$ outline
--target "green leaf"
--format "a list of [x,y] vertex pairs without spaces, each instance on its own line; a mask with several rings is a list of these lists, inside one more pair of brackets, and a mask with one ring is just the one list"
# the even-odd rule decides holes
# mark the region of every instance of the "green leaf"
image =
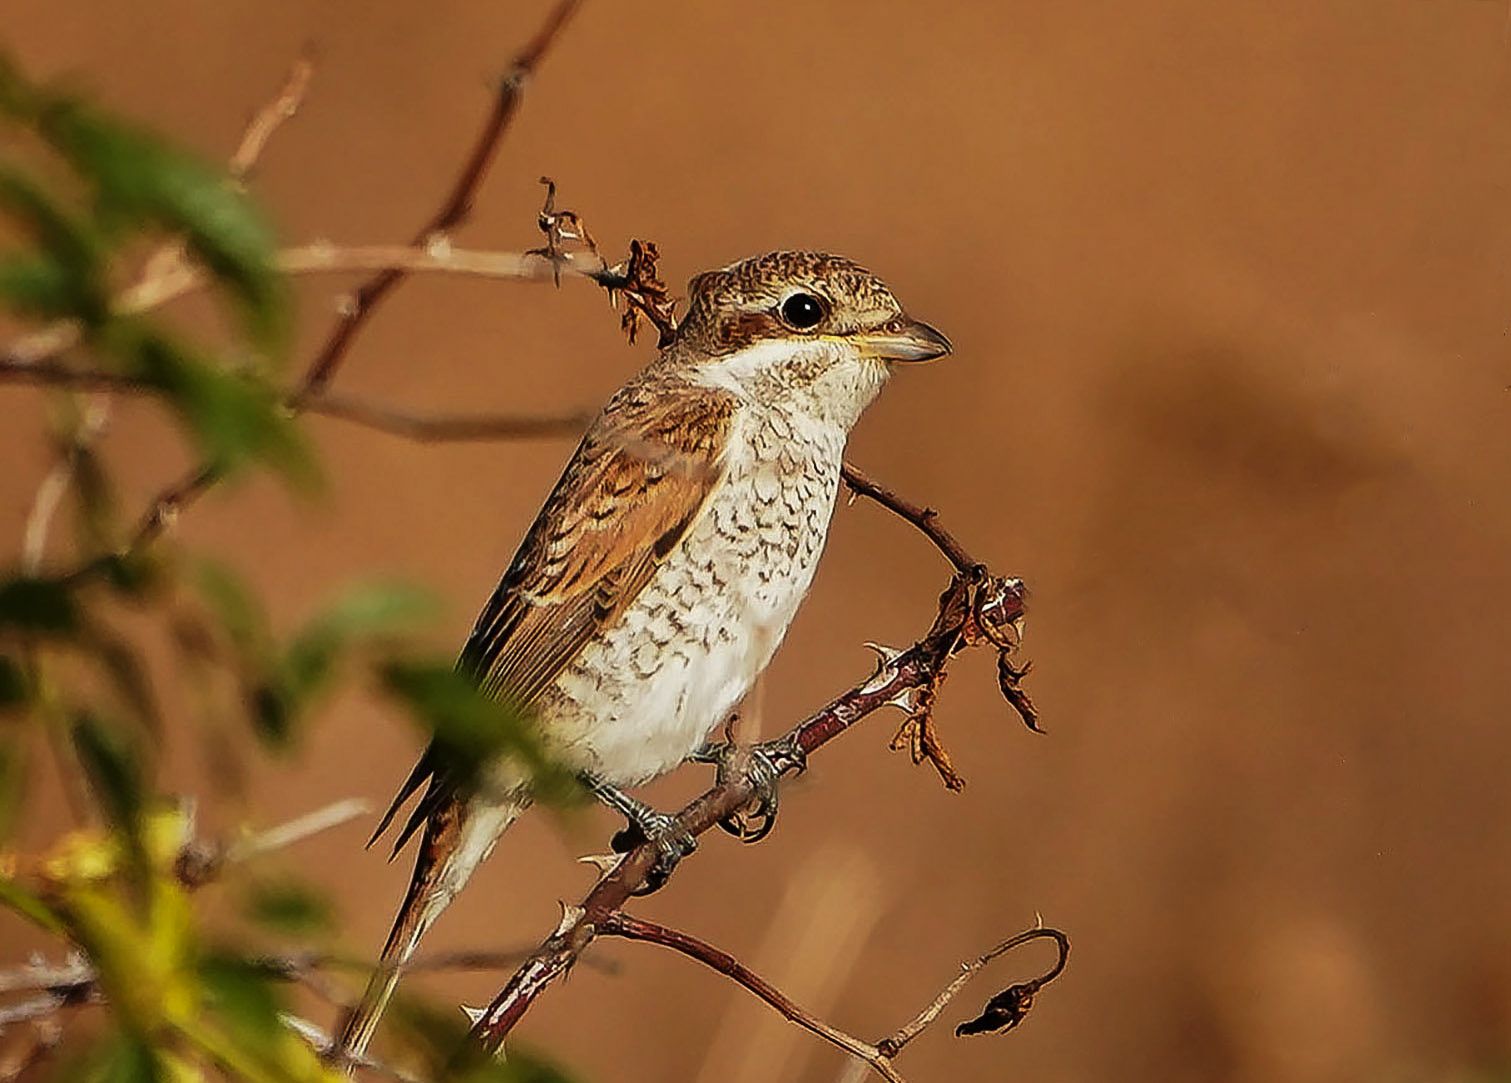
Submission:
[[9,838],[16,823],[16,815],[22,804],[26,793],[27,773],[27,748],[15,726],[8,726],[0,737],[0,838]]
[[224,174],[144,130],[109,116],[78,100],[47,93],[36,112],[36,129],[94,188],[100,213],[109,218],[134,225],[144,221],[183,237],[188,248],[238,301],[250,334],[255,341],[268,348],[279,346],[287,328],[287,296],[283,279],[275,267],[273,234],[250,202]]
[[292,746],[297,724],[331,686],[343,653],[388,637],[412,625],[418,617],[435,610],[432,595],[395,583],[358,587],[307,623],[292,639],[278,658],[264,658],[246,694],[249,710],[258,733],[269,746],[280,751]]
[[144,1041],[136,1037],[122,1034],[98,1047],[80,1066],[81,1070],[73,1078],[90,1083],[169,1083],[169,1074],[152,1048]]
[[201,597],[222,626],[233,646],[239,653],[260,661],[265,659],[271,648],[271,637],[266,614],[259,601],[240,575],[227,565],[210,559],[201,559],[194,565],[192,579]]
[[105,243],[95,228],[59,207],[36,183],[14,168],[0,164],[0,210],[10,215],[42,251],[26,255],[12,254],[0,260],[0,295],[16,310],[27,315],[49,318],[75,318],[92,327],[108,319],[109,303],[105,272]]
[[441,770],[467,788],[477,784],[481,770],[503,758],[511,759],[528,773],[537,800],[546,804],[566,804],[581,795],[575,773],[551,758],[527,712],[487,695],[471,679],[446,663],[402,659],[389,661],[381,667],[381,678],[388,692],[401,702],[433,735],[433,752],[441,762]]
[[197,971],[211,1007],[235,1032],[245,1036],[266,1037],[280,1032],[281,1026],[278,1015],[281,1005],[265,971],[258,968],[250,961],[228,953],[212,953],[200,961]]
[[83,640],[85,646],[115,687],[123,707],[129,708],[149,732],[158,733],[160,712],[145,665],[126,641],[105,632],[97,626],[90,630]]
[[506,1059],[495,1058],[469,1037],[469,1028],[463,1016],[454,1008],[438,1008],[434,1004],[401,994],[394,1002],[389,1014],[426,1065],[425,1077],[459,1083],[575,1083],[576,1078],[554,1063],[534,1052],[512,1043]]
[[22,666],[18,660],[6,655],[0,655],[0,711],[17,708],[25,703],[30,695],[29,684]]
[[112,349],[125,363],[129,373],[158,390],[180,417],[212,469],[223,473],[251,460],[272,467],[298,486],[311,487],[318,478],[308,450],[275,388],[250,373],[230,372],[138,322],[128,326],[119,321],[108,337]]
[[67,585],[57,580],[18,576],[0,582],[0,629],[8,628],[35,634],[65,636],[75,633],[80,626],[81,616],[74,598]]
[[244,691],[247,708],[255,731],[266,747],[275,751],[287,751],[292,745],[298,705],[286,684],[277,679],[263,679],[251,683]]
[[255,883],[249,890],[245,900],[245,910],[248,917],[259,924],[282,933],[301,935],[330,933],[335,927],[330,903],[316,890],[296,880],[285,879],[276,881]]
[[48,931],[61,934],[66,930],[61,919],[42,898],[8,877],[0,876],[0,905]]
[[328,682],[341,652],[363,644],[389,637],[412,628],[420,619],[431,615],[438,609],[433,594],[402,584],[371,584],[355,588],[307,624],[291,641],[285,655],[284,666],[291,690],[296,697],[307,698],[321,691]]
[[111,823],[131,836],[136,836],[147,794],[147,790],[140,750],[132,748],[117,729],[108,726],[91,713],[82,710],[76,713],[72,729],[73,744],[97,802]]
[[111,552],[117,548],[118,540],[116,527],[118,520],[117,494],[104,462],[93,447],[75,440],[70,448],[78,543],[85,552]]

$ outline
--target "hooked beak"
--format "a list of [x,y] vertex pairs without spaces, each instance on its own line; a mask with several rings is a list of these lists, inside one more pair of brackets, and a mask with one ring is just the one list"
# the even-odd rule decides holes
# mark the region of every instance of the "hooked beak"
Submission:
[[944,334],[924,322],[915,320],[906,323],[896,331],[863,332],[854,337],[864,355],[891,362],[921,362],[936,359],[952,352],[952,345]]

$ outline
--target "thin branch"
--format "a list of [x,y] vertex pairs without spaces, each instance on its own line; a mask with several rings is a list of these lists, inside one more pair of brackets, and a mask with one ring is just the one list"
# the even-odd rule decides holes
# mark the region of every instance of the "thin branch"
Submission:
[[[290,1013],[280,1013],[279,1017],[285,1026],[297,1034],[323,1058],[333,1053],[335,1046],[333,1039],[325,1030],[311,1021]],[[397,1083],[427,1083],[420,1077],[365,1055],[354,1058],[348,1055],[347,1062],[358,1068],[366,1070],[393,1080]]]
[[[925,636],[907,650],[885,653],[875,673],[790,730],[773,749],[785,746],[785,750],[772,756],[781,775],[799,771],[815,751],[882,707],[907,700],[910,691],[935,684],[951,656],[960,648],[988,640],[980,628],[980,614],[991,610],[1015,623],[1021,616],[1024,592],[1022,582],[979,574],[956,577],[941,598],[938,615]],[[486,1049],[494,1053],[543,991],[563,975],[597,934],[598,928],[643,886],[658,856],[655,844],[646,842],[628,853],[605,875],[521,967],[474,1023],[473,1034]],[[733,777],[717,785],[684,807],[675,817],[671,831],[696,837],[747,806],[755,794],[750,777]]]
[[980,565],[938,521],[938,512],[931,508],[913,503],[878,482],[849,462],[844,462],[842,469],[842,478],[852,493],[869,498],[911,523],[928,538],[950,562],[958,573],[967,575]]
[[616,911],[607,916],[597,927],[598,936],[612,936],[654,944],[674,950],[705,965],[726,976],[766,1003],[790,1021],[869,1066],[890,1083],[906,1083],[878,1047],[829,1025],[806,1010],[726,951],[681,931]]
[[581,433],[593,416],[589,412],[580,411],[559,415],[487,415],[453,414],[420,415],[397,410],[350,397],[328,392],[299,404],[308,412],[348,422],[415,442],[475,442],[575,436]]
[[[274,266],[285,275],[297,275],[371,271],[403,277],[415,272],[440,272],[487,278],[547,282],[553,273],[550,262],[529,253],[454,248],[440,239],[432,239],[426,246],[378,245],[343,246],[324,240],[279,250],[273,257]],[[156,308],[206,286],[208,279],[203,270],[190,264],[181,264],[163,273],[143,279],[117,296],[113,309],[120,314],[136,314]],[[307,393],[316,393],[328,382],[328,378],[312,383],[307,376],[300,387]],[[591,278],[599,273],[597,267],[579,269],[568,268]],[[350,318],[350,308],[341,317],[340,327]]]
[[[241,186],[260,159],[273,135],[284,122],[293,117],[304,100],[313,72],[312,63],[306,54],[296,60],[274,97],[259,109],[250,120],[228,162],[227,171],[234,184]],[[13,342],[6,349],[2,359],[13,365],[33,364],[56,356],[78,344],[83,336],[77,321],[63,320],[44,327]],[[123,299],[139,294],[150,296],[155,282],[177,278],[190,268],[185,264],[183,243],[176,239],[162,244],[145,259],[137,283],[123,292]]]
[[[1068,961],[1071,946],[1068,937],[1058,929],[1037,926],[1008,938],[973,960],[963,964],[961,973],[915,1017],[893,1034],[877,1043],[879,1049],[892,1058],[934,1022],[965,986],[995,960],[1016,948],[1037,939],[1054,940],[1058,950],[1056,962],[1050,970],[1028,982],[1015,984],[997,998],[1011,1001],[1017,1006],[1012,1018],[989,1028],[993,1030],[1010,1029],[1019,1024],[1031,1005],[1033,996],[1062,973]],[[956,1034],[979,1032],[965,1029],[971,1024],[962,1024]],[[991,1013],[983,1013],[983,1020]]]
[[[536,35],[516,57],[499,86],[492,109],[448,195],[433,216],[416,232],[411,247],[426,248],[438,237],[465,221],[518,107],[524,85],[578,5],[581,0],[559,0]],[[305,391],[317,392],[327,387],[355,337],[386,295],[405,277],[405,270],[388,266],[361,285],[327,341],[308,367],[303,386]]]
[[244,182],[261,158],[271,139],[281,125],[295,116],[305,99],[313,73],[312,60],[307,50],[295,60],[277,94],[253,115],[228,163],[228,172],[236,182]]
[[[291,392],[283,400],[291,410],[341,420],[416,442],[472,442],[554,437],[579,434],[593,416],[584,410],[560,415],[454,414],[417,414],[329,391],[316,395]],[[15,383],[128,394],[154,394],[158,389],[137,377],[103,370],[78,368],[52,360],[15,366],[0,358],[0,383]],[[49,502],[55,503],[58,494],[47,493]],[[43,504],[43,494],[39,493],[38,506]],[[36,547],[28,542],[28,554]],[[29,539],[36,527],[29,527]],[[44,511],[51,513],[51,503]]]
[[350,822],[367,814],[371,807],[365,799],[352,798],[338,801],[282,824],[266,830],[240,843],[234,844],[227,849],[226,860],[234,862],[248,859],[288,847],[315,835]]
[[265,830],[247,839],[227,844],[214,841],[191,840],[178,855],[176,871],[179,879],[185,886],[196,889],[218,877],[226,865],[240,863],[262,855],[284,849],[315,835],[352,821],[366,814],[371,806],[363,799],[350,798],[337,801]]
[[59,457],[39,486],[24,528],[21,565],[27,575],[36,575],[44,556],[51,523],[72,479],[81,455],[98,437],[108,422],[109,401],[92,401],[87,408],[84,418],[70,438],[60,449]]
[[[450,230],[465,220],[518,106],[523,87],[581,0],[559,0],[532,41],[516,56],[495,97],[494,105],[461,171],[441,207],[417,233],[411,247],[430,250]],[[389,268],[378,272],[358,289],[324,345],[306,369],[300,394],[318,393],[327,387],[358,333],[384,297],[407,276],[403,269]],[[133,552],[160,536],[164,526],[177,512],[213,486],[219,477],[213,467],[201,465],[169,485],[154,498],[128,548]]]

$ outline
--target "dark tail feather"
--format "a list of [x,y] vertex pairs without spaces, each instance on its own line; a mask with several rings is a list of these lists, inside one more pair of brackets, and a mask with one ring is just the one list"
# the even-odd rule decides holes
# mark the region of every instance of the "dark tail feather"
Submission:
[[[366,844],[370,849],[387,830],[404,804],[436,773],[435,754],[432,749],[427,749],[415,766],[384,813]],[[407,828],[389,860],[391,860],[413,832],[413,828]]]
[[[477,865],[486,857],[495,841],[529,803],[528,797],[521,795],[506,802],[482,806],[446,802],[427,821],[409,887],[376,967],[358,1004],[341,1020],[329,1058],[341,1070],[349,1074],[366,1052],[382,1016],[397,987],[403,969],[416,952],[421,939],[464,886]],[[412,790],[413,774],[401,793],[400,802]]]

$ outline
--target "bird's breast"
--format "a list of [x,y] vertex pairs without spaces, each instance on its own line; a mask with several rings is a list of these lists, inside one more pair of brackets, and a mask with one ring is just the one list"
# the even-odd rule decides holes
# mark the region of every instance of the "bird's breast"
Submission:
[[844,431],[783,415],[742,419],[725,455],[725,477],[685,540],[670,554],[634,602],[570,664],[541,708],[548,733],[584,765],[620,784],[634,784],[672,769],[701,744],[746,694],[779,645],[811,583],[826,537],[836,498],[844,440]]

